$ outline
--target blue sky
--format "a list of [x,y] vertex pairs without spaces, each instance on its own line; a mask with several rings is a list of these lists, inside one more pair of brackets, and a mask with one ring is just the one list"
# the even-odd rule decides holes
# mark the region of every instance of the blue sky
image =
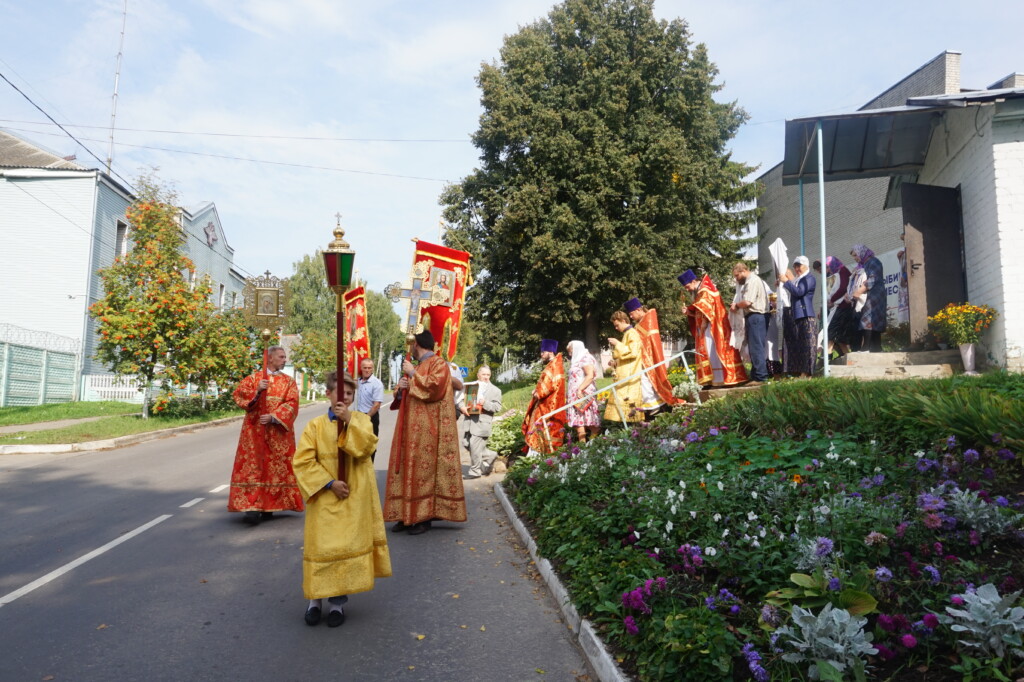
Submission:
[[[130,0],[118,102],[113,171],[132,181],[149,166],[178,191],[183,206],[215,201],[237,264],[250,273],[290,274],[293,262],[327,244],[339,211],[361,275],[374,290],[406,277],[412,258],[410,238],[437,239],[440,210],[437,200],[445,181],[457,181],[476,165],[477,155],[469,140],[481,114],[475,79],[481,63],[496,58],[504,36],[548,13],[551,0]],[[720,98],[739,101],[752,117],[731,145],[736,159],[767,168],[781,160],[784,119],[856,108],[945,49],[963,51],[962,85],[980,88],[1024,67],[1019,32],[1024,23],[1024,2],[996,0],[980,3],[911,1],[842,3],[660,0],[654,6],[659,18],[686,18],[695,41],[706,43],[725,86]],[[105,159],[123,0],[0,0],[0,71]],[[9,86],[0,81],[0,126],[91,167],[98,165]],[[259,163],[217,157],[235,157],[273,162]]]

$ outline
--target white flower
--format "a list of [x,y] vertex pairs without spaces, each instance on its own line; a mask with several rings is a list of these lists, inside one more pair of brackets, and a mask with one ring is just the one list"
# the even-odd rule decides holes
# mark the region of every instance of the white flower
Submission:
[[878,466],[876,466],[873,471],[875,472],[873,473],[880,473],[882,470],[882,468]]
[[919,459],[922,458],[925,454],[924,450],[920,450],[916,452],[915,451],[914,456]]
[[666,533],[671,533],[674,527],[673,523],[670,519],[666,524],[665,529],[666,529]]
[[723,531],[722,536],[724,538],[728,536],[730,532],[730,531],[728,528]]
[[707,463],[706,468],[708,472],[711,472],[713,468],[711,462]]
[[687,486],[685,481],[681,480],[679,483],[681,489],[685,490]]
[[722,481],[718,481],[720,482],[717,482],[717,486],[720,491],[723,491],[724,489],[724,485]]
[[751,495],[753,499],[757,499],[758,497],[758,493],[757,491],[753,491],[752,490]]
[[668,496],[669,500],[675,499],[676,493],[673,488],[668,490]]
[[677,506],[673,503],[670,507],[670,513],[674,516],[677,512]]
[[827,480],[826,480],[823,482],[826,489],[826,490],[830,490],[830,482]]
[[716,556],[717,552],[716,548],[711,546],[707,546],[704,551],[705,555],[712,556]]
[[817,511],[823,515],[828,515],[831,511],[829,507],[825,505],[820,506]]
[[640,532],[634,529],[633,534],[637,540],[639,540],[641,536],[640,537]]
[[766,529],[762,528],[761,528],[759,532],[759,537],[764,538],[766,535]]
[[722,518],[720,513],[716,513],[713,515],[713,519],[715,522],[719,522],[721,519]]
[[757,519],[757,515],[752,511],[748,511],[747,518],[749,521],[753,521]]
[[697,517],[697,512],[695,511],[690,511],[691,518],[696,519]]

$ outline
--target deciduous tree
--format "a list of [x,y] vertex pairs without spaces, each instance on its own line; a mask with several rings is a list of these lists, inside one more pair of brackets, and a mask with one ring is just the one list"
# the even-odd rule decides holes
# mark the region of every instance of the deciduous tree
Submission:
[[757,196],[757,186],[742,179],[754,169],[731,160],[727,145],[747,116],[738,105],[715,101],[717,71],[703,44],[693,44],[685,22],[656,20],[652,0],[565,0],[546,17],[506,38],[498,62],[484,65],[478,77],[484,111],[473,140],[480,152],[480,167],[440,197],[450,229],[446,242],[473,251],[479,272],[466,310],[486,328],[502,321],[532,350],[540,337],[581,338],[595,351],[610,314],[632,295],[660,308],[663,335],[681,334],[684,326],[678,303],[680,288],[674,277],[688,267],[723,274],[747,243],[741,235],[755,217],[748,204]]

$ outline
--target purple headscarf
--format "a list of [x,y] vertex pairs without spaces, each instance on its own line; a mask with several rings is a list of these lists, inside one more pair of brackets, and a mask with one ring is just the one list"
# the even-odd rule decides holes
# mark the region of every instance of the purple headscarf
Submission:
[[826,269],[828,275],[833,275],[837,273],[844,265],[837,257],[829,256],[826,259]]
[[868,260],[875,256],[874,252],[869,248],[862,244],[856,244],[852,247],[851,251],[856,257],[859,264],[863,265]]

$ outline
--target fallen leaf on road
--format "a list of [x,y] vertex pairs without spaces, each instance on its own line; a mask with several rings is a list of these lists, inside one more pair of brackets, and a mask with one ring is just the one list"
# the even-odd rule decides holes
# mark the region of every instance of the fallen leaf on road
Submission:
[[206,583],[209,582],[205,579],[202,579],[198,582],[202,583]]
[[460,625],[460,628],[463,629],[467,629],[467,625]]
[[421,640],[425,639],[426,635],[420,634],[416,635],[416,637],[417,640]]
[[486,631],[486,630],[485,626],[481,626],[480,629],[481,632]]
[[415,670],[415,666],[410,665],[409,667],[408,665],[408,670]]
[[107,629],[109,626],[105,624],[100,624],[96,629],[98,630]]
[[545,672],[544,670],[539,668],[535,668],[535,671],[540,674],[545,674]]
[[55,676],[51,675],[49,675],[42,678],[43,682],[47,682],[55,679]]
[[452,598],[455,599],[457,599],[461,596],[458,594],[453,594]]

